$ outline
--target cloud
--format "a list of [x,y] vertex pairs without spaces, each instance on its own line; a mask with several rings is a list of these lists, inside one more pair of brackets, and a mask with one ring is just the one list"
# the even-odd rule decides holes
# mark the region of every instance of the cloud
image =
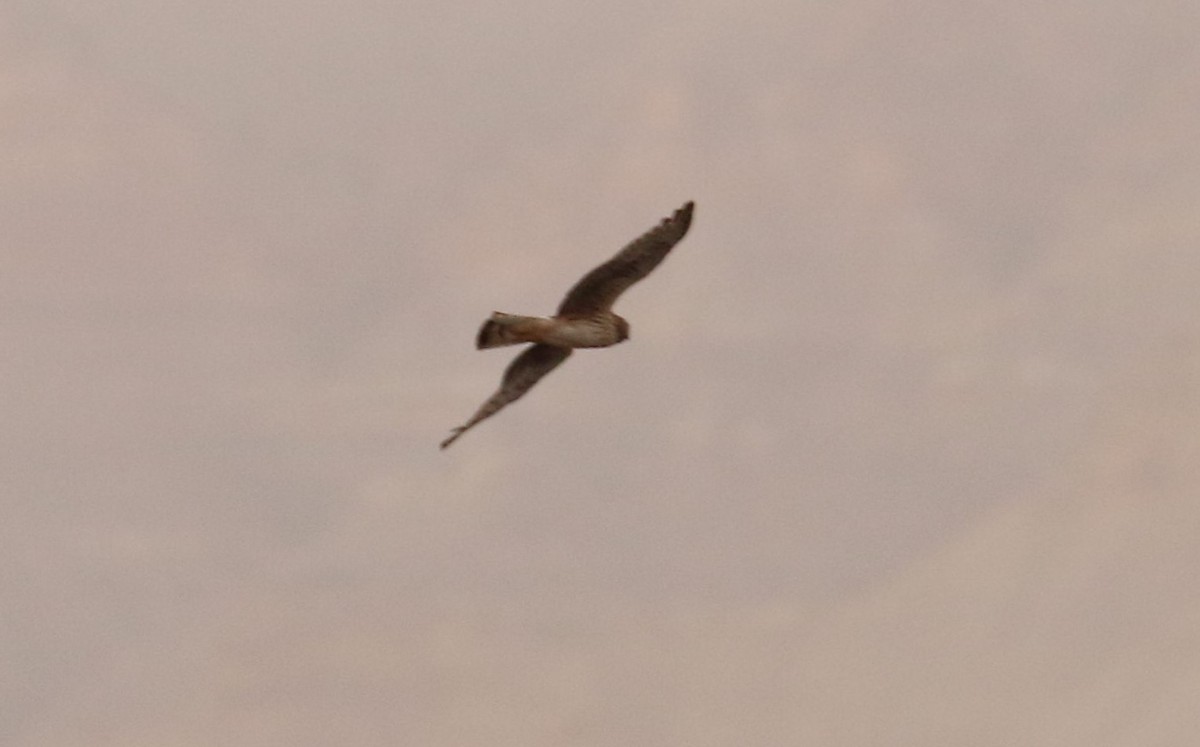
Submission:
[[[0,272],[2,545],[7,549],[4,702],[0,732],[16,743],[450,743],[588,744],[818,741],[1010,744],[1053,734],[1083,744],[1171,743],[1191,736],[1189,635],[1194,475],[1195,211],[1192,20],[1169,1],[1149,4],[1133,20],[1117,5],[974,9],[933,1],[902,7],[862,1],[841,7],[602,4],[584,9],[534,2],[514,6],[255,4],[20,4],[0,13],[0,222],[6,229]],[[474,327],[489,311],[550,312],[566,284],[687,198],[698,201],[695,231],[659,272],[621,301],[636,330],[631,344],[577,360],[449,455],[435,445],[494,386],[507,358],[470,349]]]

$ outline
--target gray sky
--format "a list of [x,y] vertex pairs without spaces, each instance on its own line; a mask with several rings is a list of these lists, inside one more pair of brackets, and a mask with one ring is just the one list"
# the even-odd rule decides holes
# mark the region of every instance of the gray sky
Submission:
[[[1194,575],[1200,564],[1200,322],[1200,211],[1200,7],[1191,0],[1027,2],[455,3],[10,0],[0,6],[0,342],[7,354],[0,370],[0,592],[0,742],[17,745],[978,745],[1190,745],[1200,727],[1200,602]],[[693,231],[654,275],[620,300],[633,340],[608,351],[582,351],[522,400],[440,453],[436,444],[491,394],[512,352],[472,350],[476,327],[491,310],[548,314],[580,275],[690,198],[698,203]]]

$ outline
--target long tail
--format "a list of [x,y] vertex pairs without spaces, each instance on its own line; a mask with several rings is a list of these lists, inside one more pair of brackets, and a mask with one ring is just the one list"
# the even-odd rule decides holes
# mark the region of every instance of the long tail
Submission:
[[478,333],[476,342],[478,349],[484,349],[518,344],[531,341],[530,328],[540,322],[539,318],[495,312],[483,324]]

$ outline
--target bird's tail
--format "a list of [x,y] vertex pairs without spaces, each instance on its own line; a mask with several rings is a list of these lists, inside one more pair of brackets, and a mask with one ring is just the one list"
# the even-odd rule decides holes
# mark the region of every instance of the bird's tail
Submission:
[[531,333],[546,320],[532,317],[495,312],[482,325],[477,336],[477,349],[485,349],[536,341]]

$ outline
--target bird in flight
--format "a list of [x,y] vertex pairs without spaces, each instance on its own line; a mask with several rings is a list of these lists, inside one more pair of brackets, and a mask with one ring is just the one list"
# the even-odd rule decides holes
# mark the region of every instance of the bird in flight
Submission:
[[613,257],[584,276],[570,289],[553,317],[535,317],[494,312],[483,324],[476,338],[477,349],[484,349],[526,343],[533,343],[512,361],[505,371],[499,388],[464,425],[455,428],[439,447],[445,449],[468,430],[522,396],[547,374],[568,358],[574,348],[605,347],[612,346],[629,338],[629,323],[612,311],[613,304],[624,291],[650,273],[685,235],[691,223],[694,203],[689,201],[658,225],[627,245]]

